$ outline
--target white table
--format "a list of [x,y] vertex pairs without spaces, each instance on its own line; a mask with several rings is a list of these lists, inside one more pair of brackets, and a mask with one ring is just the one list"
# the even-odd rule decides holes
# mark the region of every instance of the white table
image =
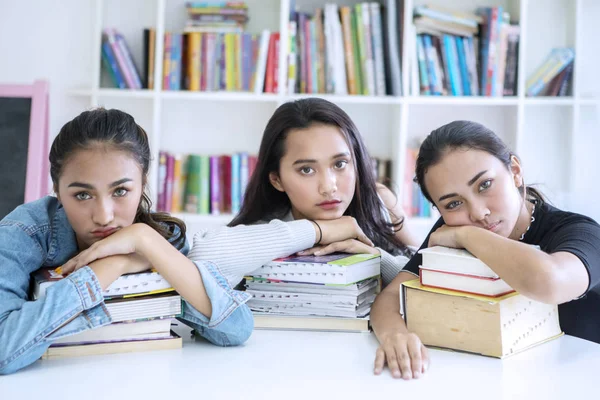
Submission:
[[430,350],[432,361],[431,368],[420,380],[406,381],[393,379],[386,368],[381,376],[374,376],[372,372],[377,341],[373,334],[263,331],[256,331],[244,346],[227,348],[217,347],[200,340],[190,340],[187,327],[179,327],[184,336],[184,349],[40,361],[16,374],[0,377],[0,399],[34,399],[39,400],[62,399],[128,399],[290,399],[328,398],[333,399],[405,399],[410,400],[433,399],[545,399],[569,399],[587,392],[586,398],[595,398],[600,382],[600,345],[572,337],[566,336],[503,360],[448,351]]

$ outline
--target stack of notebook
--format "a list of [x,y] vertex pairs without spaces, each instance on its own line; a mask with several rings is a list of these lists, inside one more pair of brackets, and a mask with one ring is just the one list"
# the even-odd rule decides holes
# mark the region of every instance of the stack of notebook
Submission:
[[370,308],[379,290],[380,260],[379,255],[363,254],[347,254],[338,253],[325,256],[306,256],[289,257],[275,260],[256,270],[246,278],[246,290],[253,298],[247,303],[254,313],[256,328],[271,329],[286,329],[340,331],[368,331]]
[[[123,275],[103,292],[106,307],[112,318],[112,324],[58,339],[51,345],[42,358],[48,358],[116,353],[177,348],[182,346],[181,338],[171,330],[171,319],[181,314],[182,310],[181,298],[160,274],[151,271],[142,273]],[[37,301],[45,296],[47,288],[64,277],[53,270],[44,268],[33,273],[33,285],[32,298]]]
[[403,282],[400,294],[400,308],[408,329],[418,335],[423,343],[427,345],[475,353],[502,358],[562,335],[559,323],[557,306],[543,303],[530,299],[516,292],[488,266],[465,250],[453,249],[438,246],[421,250],[422,262],[420,269],[420,280]]

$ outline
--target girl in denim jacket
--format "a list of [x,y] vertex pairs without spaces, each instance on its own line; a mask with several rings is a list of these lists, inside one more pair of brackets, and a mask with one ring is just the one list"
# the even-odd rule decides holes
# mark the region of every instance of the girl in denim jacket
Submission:
[[[217,252],[209,257],[200,252],[190,260],[183,222],[164,213],[150,213],[151,203],[145,192],[150,159],[150,152],[147,135],[131,116],[119,110],[94,109],[83,113],[65,125],[53,142],[50,154],[51,176],[56,197],[50,196],[18,207],[0,222],[0,374],[11,373],[35,362],[54,340],[111,323],[111,316],[104,305],[102,292],[122,274],[139,272],[154,267],[186,301],[180,319],[212,343],[222,346],[238,345],[246,341],[253,330],[253,316],[245,304],[249,295],[231,289],[245,274],[256,268],[253,263],[240,262],[232,252]],[[317,223],[304,220],[291,222],[274,221],[269,224],[230,230],[229,235],[218,235],[209,243],[215,248],[227,248],[230,242],[249,235],[247,242],[258,246],[267,238],[274,239],[270,249],[258,248],[253,255],[264,262],[311,247],[319,240],[325,244],[353,237],[368,241],[360,229],[347,221]],[[47,289],[45,297],[36,301],[29,301],[30,274],[41,267],[58,267],[68,276]]]

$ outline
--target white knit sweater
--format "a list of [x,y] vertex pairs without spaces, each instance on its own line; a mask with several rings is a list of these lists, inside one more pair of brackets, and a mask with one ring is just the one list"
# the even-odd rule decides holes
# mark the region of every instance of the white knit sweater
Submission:
[[[241,225],[234,227],[223,227],[215,230],[201,231],[194,236],[192,249],[188,256],[192,261],[210,261],[216,264],[222,274],[228,281],[232,287],[238,284],[244,276],[275,258],[284,257],[313,246],[316,240],[315,229],[312,223],[307,220],[300,220],[294,221],[291,212],[281,220],[276,219],[256,225]],[[381,275],[384,286],[388,284],[402,269],[409,259],[404,256],[394,256],[379,248],[381,255]]]

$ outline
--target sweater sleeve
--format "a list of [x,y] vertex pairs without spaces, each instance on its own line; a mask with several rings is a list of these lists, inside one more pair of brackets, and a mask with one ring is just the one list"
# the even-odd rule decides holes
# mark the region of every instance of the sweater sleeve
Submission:
[[215,230],[201,231],[194,236],[192,249],[188,256],[192,261],[209,261],[215,264],[221,273],[233,287],[240,282],[243,277],[275,258],[284,257],[313,246],[316,240],[315,229],[312,223],[307,220],[301,220],[286,222],[279,220],[273,220],[267,224],[255,225],[241,225],[233,227],[223,227]]
[[381,254],[381,275],[383,287],[387,286],[403,269],[409,260],[409,258],[405,256],[401,255],[394,256],[382,249],[378,248]]

